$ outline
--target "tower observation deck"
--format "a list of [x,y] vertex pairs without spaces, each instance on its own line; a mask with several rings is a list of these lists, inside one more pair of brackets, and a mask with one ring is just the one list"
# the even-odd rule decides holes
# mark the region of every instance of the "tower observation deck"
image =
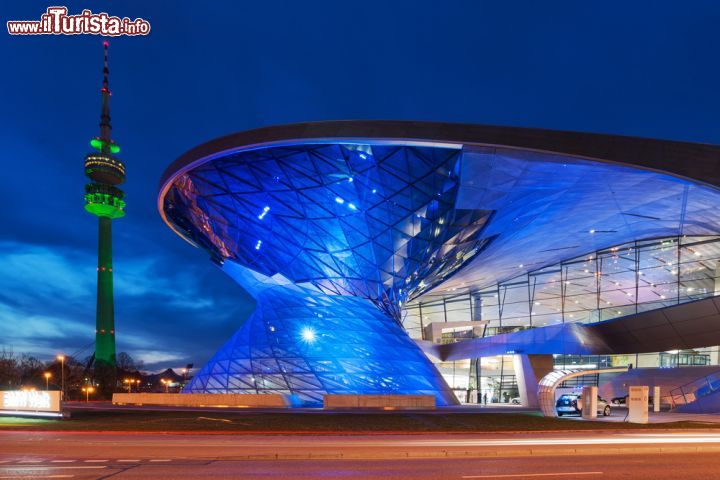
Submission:
[[99,225],[97,280],[96,341],[94,356],[97,371],[98,366],[108,366],[114,368],[116,361],[112,251],[112,220],[125,216],[124,192],[117,187],[125,181],[125,167],[122,161],[115,156],[120,150],[120,146],[111,139],[111,122],[109,105],[111,94],[109,86],[108,49],[109,45],[105,40],[104,47],[103,83],[101,88],[102,100],[100,135],[91,140],[90,144],[95,151],[86,155],[84,164],[85,175],[92,181],[85,186],[85,210],[98,217]]

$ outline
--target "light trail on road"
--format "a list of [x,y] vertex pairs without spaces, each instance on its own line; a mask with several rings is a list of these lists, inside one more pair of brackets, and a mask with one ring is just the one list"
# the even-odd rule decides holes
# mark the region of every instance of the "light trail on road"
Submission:
[[[74,441],[80,440],[87,445],[123,444],[128,443],[138,446],[165,445],[171,437],[173,445],[187,447],[198,445],[205,447],[227,447],[233,445],[246,445],[256,447],[303,447],[310,444],[316,447],[334,447],[345,445],[360,447],[407,446],[432,447],[477,446],[511,446],[594,445],[611,445],[626,444],[630,445],[677,444],[707,444],[720,443],[720,433],[594,433],[558,436],[549,433],[542,436],[534,434],[512,434],[523,438],[492,437],[488,438],[486,434],[469,435],[465,434],[447,435],[395,435],[363,437],[359,436],[325,436],[318,437],[304,436],[212,435],[180,435],[128,434],[126,439],[114,434],[105,437],[101,434],[88,433],[83,437],[72,436]],[[41,436],[63,437],[64,434],[47,433]],[[17,442],[30,441],[30,434],[22,439],[16,439]]]

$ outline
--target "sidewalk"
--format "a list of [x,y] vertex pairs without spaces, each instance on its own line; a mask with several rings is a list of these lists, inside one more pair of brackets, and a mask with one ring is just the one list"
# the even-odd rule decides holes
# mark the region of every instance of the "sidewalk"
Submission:
[[[673,412],[649,412],[649,423],[661,423],[684,422],[684,421],[691,422],[713,424],[720,424],[720,415],[714,414],[692,414]],[[620,408],[614,407],[610,416],[605,417],[600,415],[592,421],[605,422],[626,422],[627,408]],[[563,419],[579,421],[585,420],[579,416],[562,416]]]

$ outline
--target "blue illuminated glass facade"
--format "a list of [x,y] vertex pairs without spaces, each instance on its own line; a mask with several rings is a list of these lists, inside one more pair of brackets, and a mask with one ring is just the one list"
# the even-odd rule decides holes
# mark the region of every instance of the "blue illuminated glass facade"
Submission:
[[[297,145],[249,150],[208,161],[176,177],[164,200],[164,211],[175,228],[194,243],[209,251],[215,262],[234,272],[239,265],[266,278],[281,277],[287,285],[253,291],[253,283],[233,276],[254,294],[257,301],[256,311],[185,389],[191,392],[283,392],[305,405],[318,405],[325,393],[434,394],[440,406],[457,402],[435,367],[401,327],[403,305],[447,279],[489,245],[494,237],[481,234],[493,214],[489,209],[456,209],[462,155],[460,149],[429,146],[342,144]],[[304,327],[306,335],[317,335],[312,343],[300,333]]]
[[357,296],[370,300],[395,320],[400,321],[402,305],[444,281],[486,247],[492,239],[480,235],[492,214],[488,209],[455,209],[459,189],[461,149],[389,145],[311,144],[244,151],[207,162],[178,177],[165,198],[165,210],[170,221],[197,244],[209,250],[218,261],[232,260],[266,275],[282,274],[295,283],[308,283],[328,294]]
[[185,388],[186,392],[209,393],[277,393],[286,395],[294,406],[321,406],[323,397],[327,393],[399,394],[406,393],[435,395],[438,405],[453,404],[457,402],[437,370],[401,327],[368,301],[357,297],[324,294],[306,289],[272,286],[255,293],[257,308],[239,330],[195,376]]

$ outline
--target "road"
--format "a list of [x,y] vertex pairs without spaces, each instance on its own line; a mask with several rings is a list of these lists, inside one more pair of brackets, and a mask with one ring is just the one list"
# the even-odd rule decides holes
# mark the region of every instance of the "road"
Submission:
[[669,454],[658,457],[635,455],[606,458],[601,456],[579,456],[571,459],[554,457],[525,457],[517,459],[443,459],[375,460],[347,460],[201,461],[182,460],[169,463],[152,463],[145,461],[79,465],[42,463],[22,465],[0,465],[0,479],[25,479],[64,478],[81,480],[120,479],[161,479],[166,480],[191,478],[208,479],[224,479],[228,478],[259,479],[287,478],[298,479],[338,478],[358,480],[371,479],[449,479],[524,480],[633,479],[676,480],[680,478],[693,478],[714,479],[720,470],[720,460],[716,454]]
[[93,479],[220,478],[267,479],[271,478],[432,479],[557,479],[630,478],[634,479],[720,478],[720,434],[711,432],[686,432],[529,434],[322,436],[184,435],[166,434],[15,432],[0,432],[0,479],[47,478]]

